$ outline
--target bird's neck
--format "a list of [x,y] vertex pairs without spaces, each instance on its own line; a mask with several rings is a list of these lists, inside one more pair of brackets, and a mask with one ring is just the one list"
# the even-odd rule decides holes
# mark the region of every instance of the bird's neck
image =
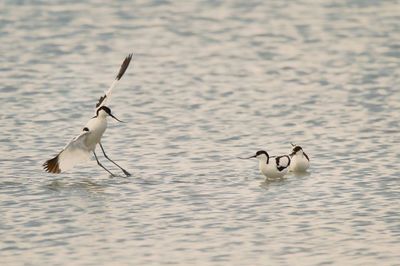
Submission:
[[264,158],[260,158],[259,162],[261,163],[259,164],[268,164],[270,162],[270,158],[268,157],[262,157]]

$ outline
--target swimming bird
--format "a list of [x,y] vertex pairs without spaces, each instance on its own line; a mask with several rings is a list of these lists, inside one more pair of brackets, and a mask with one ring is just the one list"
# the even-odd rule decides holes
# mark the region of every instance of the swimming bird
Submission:
[[288,169],[292,172],[306,172],[310,165],[310,160],[308,156],[303,150],[301,146],[295,145],[291,142],[292,148],[293,146],[292,151],[289,155],[290,155],[292,161],[290,165],[290,169]]
[[132,58],[132,54],[129,54],[124,60],[115,79],[105,94],[101,97],[96,105],[96,109],[95,116],[90,119],[82,130],[80,134],[72,139],[62,150],[60,153],[53,158],[47,161],[43,164],[44,170],[50,173],[61,173],[71,168],[77,164],[89,160],[92,152],[98,165],[108,172],[111,176],[115,176],[114,174],[101,164],[95,152],[98,143],[105,157],[116,166],[121,169],[126,176],[130,176],[131,174],[116,163],[107,156],[101,143],[101,138],[107,127],[107,117],[109,116],[120,122],[123,122],[112,114],[111,110],[107,105],[110,99],[112,91],[127,69]]
[[269,155],[266,151],[262,150],[256,152],[256,154],[247,158],[243,158],[241,159],[246,159],[255,158],[259,160],[259,168],[262,174],[268,178],[280,178],[284,176],[287,172],[289,168],[288,168],[291,162],[291,158],[287,155],[277,156],[269,156]]

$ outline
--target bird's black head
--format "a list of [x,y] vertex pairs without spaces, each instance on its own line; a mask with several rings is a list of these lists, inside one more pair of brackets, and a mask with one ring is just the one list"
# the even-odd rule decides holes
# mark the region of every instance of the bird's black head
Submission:
[[293,144],[292,153],[291,151],[290,156],[294,156],[297,152],[302,151],[302,147],[300,146],[294,146]]
[[260,150],[256,152],[256,154],[249,158],[255,158],[259,160],[260,161],[266,161],[268,164],[269,158],[269,156],[267,152],[263,150]]
[[98,110],[97,108],[96,116],[98,116],[100,111],[103,110],[110,116],[116,120],[120,122],[124,123],[124,122],[115,117],[111,112],[111,109],[109,107],[105,106],[101,106]]
[[300,146],[295,146],[292,150],[293,153],[297,153],[298,151],[302,150],[302,147]]
[[105,106],[101,106],[101,107],[97,109],[96,115],[98,116],[98,115],[100,111],[100,110],[104,110],[107,114],[111,115],[111,109],[109,107]]
[[264,154],[266,157],[269,157],[268,153],[266,151],[262,150],[258,151],[257,150],[255,157],[257,157]]

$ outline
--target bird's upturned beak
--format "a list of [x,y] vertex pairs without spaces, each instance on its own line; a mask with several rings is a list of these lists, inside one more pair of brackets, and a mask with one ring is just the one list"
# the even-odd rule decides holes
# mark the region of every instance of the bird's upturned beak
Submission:
[[124,123],[126,122],[120,120],[117,118],[112,114],[110,114],[110,116],[119,122]]
[[294,148],[296,145],[292,143],[291,144]]
[[237,157],[240,159],[249,159],[254,158],[257,156],[255,155],[245,158],[241,157]]

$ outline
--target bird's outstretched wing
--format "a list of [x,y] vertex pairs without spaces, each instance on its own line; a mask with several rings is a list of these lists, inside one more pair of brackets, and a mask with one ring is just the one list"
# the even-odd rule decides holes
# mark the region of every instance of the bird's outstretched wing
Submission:
[[129,65],[130,62],[132,58],[132,54],[129,54],[124,60],[115,79],[108,90],[107,91],[104,95],[100,97],[98,102],[96,105],[96,110],[101,107],[108,104],[113,89],[114,89],[118,82],[124,74]]
[[89,131],[82,131],[82,133],[71,140],[63,149],[58,155],[51,159],[47,161],[43,164],[44,170],[50,173],[60,173],[71,168],[75,165],[79,163],[84,162],[90,159],[90,152],[88,148],[85,144],[85,141],[88,136]]

